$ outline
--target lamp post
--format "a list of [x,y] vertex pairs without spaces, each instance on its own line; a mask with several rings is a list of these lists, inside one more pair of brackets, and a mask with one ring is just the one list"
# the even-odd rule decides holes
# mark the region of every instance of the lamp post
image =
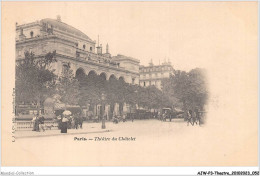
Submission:
[[104,129],[106,128],[105,124],[104,111],[104,104],[105,96],[102,92],[101,99],[101,106],[102,110],[101,108],[101,113],[102,117],[101,115],[102,119],[102,124],[101,128]]
[[137,96],[136,95],[137,101],[137,107],[139,110],[139,99],[138,90],[136,90],[134,91]]
[[[136,96],[135,97],[137,101],[136,103],[137,103],[136,105],[135,103],[135,115],[134,117],[132,113],[131,117],[132,115],[132,122],[133,122],[136,115],[136,112],[138,111],[136,111],[138,107],[139,110],[139,99],[138,90],[138,86],[137,89],[134,91]],[[137,107],[136,106],[137,105]]]

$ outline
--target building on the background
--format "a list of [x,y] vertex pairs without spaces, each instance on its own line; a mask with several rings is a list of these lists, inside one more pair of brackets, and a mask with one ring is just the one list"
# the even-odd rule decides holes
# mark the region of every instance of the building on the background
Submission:
[[153,85],[157,87],[158,89],[162,89],[162,80],[169,77],[174,74],[174,70],[173,67],[169,61],[167,63],[166,61],[163,63],[158,65],[154,65],[151,60],[151,63],[150,61],[149,66],[140,66],[139,70],[140,76],[140,86],[146,87],[149,86]]
[[[132,84],[139,84],[139,60],[121,55],[119,55],[112,57],[109,51],[109,46],[107,43],[103,52],[103,46],[99,42],[99,36],[97,43],[81,31],[67,24],[62,22],[60,16],[55,19],[44,19],[34,22],[20,25],[16,24],[16,61],[18,62],[24,60],[24,54],[26,51],[33,52],[36,57],[43,57],[49,52],[56,51],[56,62],[52,64],[51,68],[55,70],[55,75],[60,75],[70,67],[76,77],[83,74],[83,75],[96,74],[101,76],[108,80],[113,77],[117,79],[122,79],[126,82]],[[35,111],[30,110],[24,113],[34,114]]]

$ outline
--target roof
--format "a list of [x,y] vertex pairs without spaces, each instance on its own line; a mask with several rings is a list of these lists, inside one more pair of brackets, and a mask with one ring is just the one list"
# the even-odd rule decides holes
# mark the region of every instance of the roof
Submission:
[[140,63],[140,60],[127,56],[120,54],[116,55],[118,56],[113,56],[112,59],[116,61],[128,60],[131,61],[135,62]]
[[67,24],[57,20],[46,18],[47,19],[43,19],[42,18],[41,23],[47,23],[53,26],[54,30],[55,28],[66,32],[76,36],[77,37],[79,37],[89,41],[92,41],[93,42],[88,36],[79,30]]
[[167,65],[165,64],[163,65],[156,65],[148,66],[144,66],[140,67],[140,69],[153,68],[157,67],[156,68],[160,67],[158,68],[163,67],[172,67],[172,65],[168,64]]

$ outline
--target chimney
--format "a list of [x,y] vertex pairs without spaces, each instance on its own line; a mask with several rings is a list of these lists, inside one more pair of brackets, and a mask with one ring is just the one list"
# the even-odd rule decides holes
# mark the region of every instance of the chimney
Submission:
[[150,61],[149,66],[153,66],[153,60],[151,58],[151,63]]
[[61,22],[61,16],[59,15],[57,15],[57,21]]
[[20,40],[24,40],[26,37],[23,33],[23,28],[20,28],[20,33],[19,38]]
[[102,55],[102,45],[101,43],[99,47],[99,44],[97,48],[96,46],[97,50],[97,54]]
[[106,48],[106,52],[108,55],[109,51],[109,46],[107,42]]

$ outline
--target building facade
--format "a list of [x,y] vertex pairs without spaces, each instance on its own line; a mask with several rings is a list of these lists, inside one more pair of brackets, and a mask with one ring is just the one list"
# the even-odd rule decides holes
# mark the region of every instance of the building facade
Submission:
[[174,70],[173,67],[170,62],[165,62],[160,65],[153,65],[152,60],[151,63],[150,62],[149,66],[140,66],[139,70],[140,76],[140,86],[146,87],[149,86],[153,85],[157,87],[157,88],[161,90],[162,88],[162,80],[169,77],[174,74]]
[[109,46],[107,43],[106,48],[104,53],[102,45],[91,39],[85,34],[79,30],[67,24],[62,22],[60,16],[55,19],[42,19],[42,20],[26,24],[18,25],[16,27],[16,59],[19,60],[24,58],[24,52],[26,51],[33,52],[36,57],[42,57],[49,52],[56,50],[56,56],[57,62],[52,65],[52,67],[57,75],[60,75],[64,69],[69,64],[75,76],[78,74],[89,74],[90,72],[94,72],[98,75],[104,75],[108,81],[111,76],[115,76],[117,79],[122,78],[128,83],[139,84],[139,60],[121,55],[114,56],[113,58],[109,52]]
[[[62,22],[60,17],[58,15],[57,19],[44,19],[30,23],[20,25],[16,24],[16,61],[18,62],[24,60],[24,54],[26,51],[33,52],[36,58],[44,57],[47,53],[56,51],[56,58],[57,62],[51,64],[51,68],[55,70],[55,74],[59,76],[70,67],[72,70],[75,76],[82,74],[88,75],[94,73],[103,77],[107,80],[112,77],[119,79],[123,79],[126,83],[139,85],[139,60],[134,58],[122,55],[111,56],[108,43],[105,47],[105,52],[103,49],[102,44],[93,40],[81,31],[67,24]],[[101,105],[98,105],[94,113],[98,114]],[[118,104],[115,107],[115,112],[118,113]],[[106,107],[107,111],[110,107]]]

